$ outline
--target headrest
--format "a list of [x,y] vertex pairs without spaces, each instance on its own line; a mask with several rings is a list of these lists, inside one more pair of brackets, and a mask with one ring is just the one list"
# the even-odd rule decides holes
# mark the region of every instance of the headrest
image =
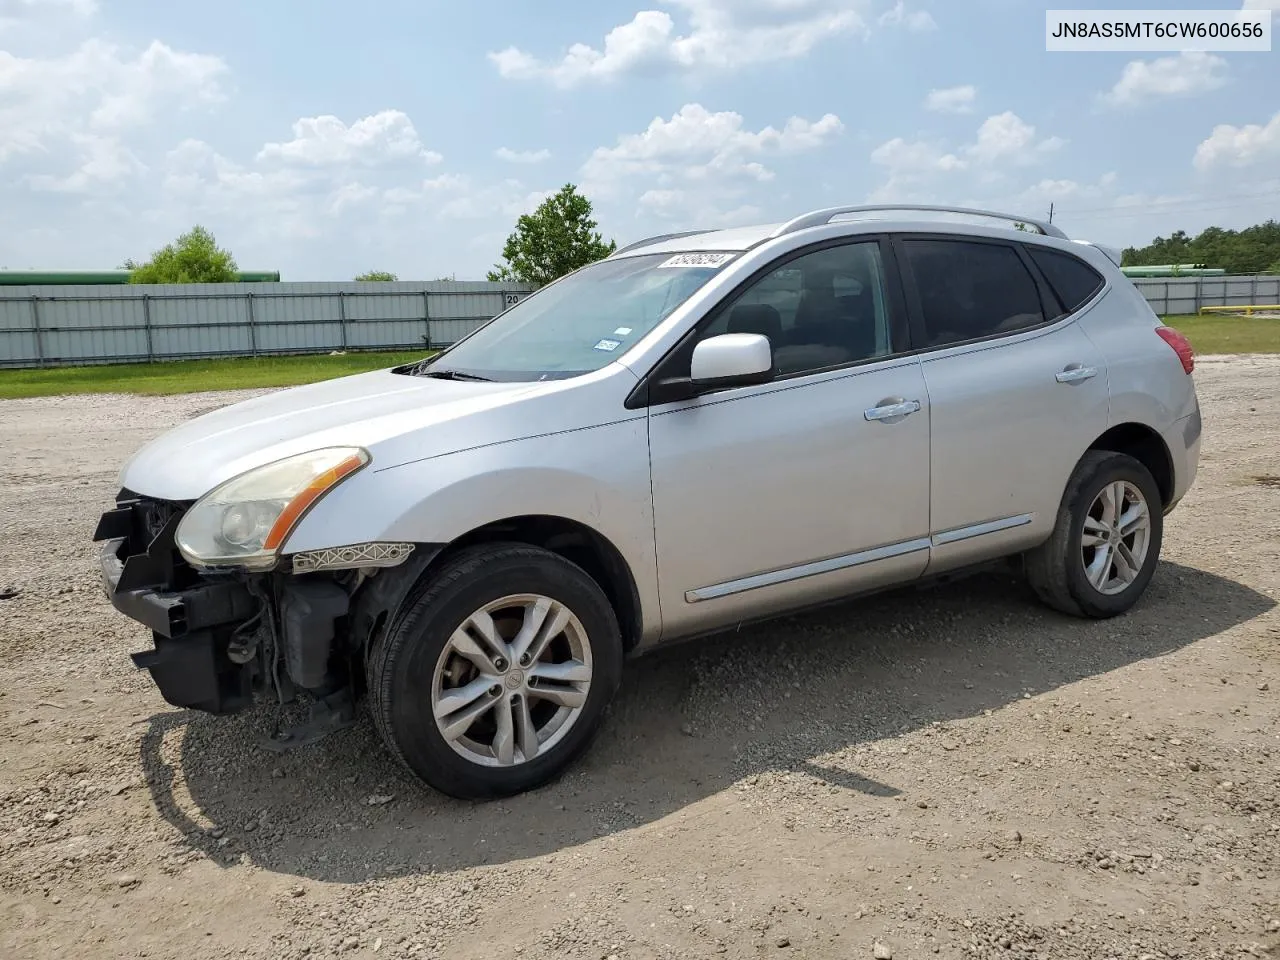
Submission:
[[780,313],[773,307],[766,304],[743,304],[732,308],[727,325],[727,332],[736,333],[753,333],[763,335],[773,340],[780,338],[782,331],[782,323]]

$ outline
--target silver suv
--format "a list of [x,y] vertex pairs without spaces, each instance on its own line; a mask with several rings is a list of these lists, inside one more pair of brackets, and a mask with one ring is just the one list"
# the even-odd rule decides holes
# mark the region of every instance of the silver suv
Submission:
[[1030,219],[956,208],[852,207],[817,211],[782,224],[671,235],[641,241],[543,288],[441,354],[414,364],[273,393],[193,419],[145,446],[122,470],[117,504],[99,523],[105,589],[116,607],[153,630],[155,649],[134,655],[171,704],[227,714],[261,699],[310,703],[310,718],[267,741],[276,750],[303,745],[351,722],[362,698],[390,751],[427,783],[457,797],[511,795],[549,780],[585,749],[618,685],[624,659],[664,643],[1008,557],[1016,559],[1041,600],[1067,614],[1101,618],[1123,613],[1141,597],[1157,564],[1164,518],[1186,493],[1196,472],[1202,427],[1187,340],[1158,319],[1107,250]]

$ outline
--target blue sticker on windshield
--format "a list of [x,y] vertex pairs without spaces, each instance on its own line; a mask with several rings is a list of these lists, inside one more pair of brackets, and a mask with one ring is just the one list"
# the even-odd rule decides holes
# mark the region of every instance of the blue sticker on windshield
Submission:
[[607,352],[611,352],[615,350],[621,345],[620,341],[606,338],[601,340],[595,344],[594,349]]

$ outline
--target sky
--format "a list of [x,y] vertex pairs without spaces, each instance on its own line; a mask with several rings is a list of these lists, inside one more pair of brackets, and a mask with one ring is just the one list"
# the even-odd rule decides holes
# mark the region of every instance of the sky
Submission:
[[[1280,41],[1271,53],[1046,53],[1045,8],[1100,5],[999,0],[366,0],[222,0],[216,5],[134,0],[0,0],[0,269],[111,269],[149,254],[198,222],[209,228],[245,270],[279,270],[285,280],[343,280],[370,269],[395,271],[402,279],[483,279],[518,217],[567,182],[591,198],[603,233],[621,244],[661,232],[783,220],[821,206],[875,202],[975,205],[1055,219],[1070,235],[1124,247],[1212,225],[1239,228],[1280,214]],[[1280,0],[1127,0],[1128,9],[1280,8]]]

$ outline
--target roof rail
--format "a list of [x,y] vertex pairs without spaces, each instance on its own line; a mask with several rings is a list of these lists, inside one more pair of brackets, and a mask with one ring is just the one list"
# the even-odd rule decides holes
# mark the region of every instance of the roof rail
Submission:
[[616,256],[634,250],[666,241],[713,232],[709,230],[701,229],[653,236],[630,244],[615,251],[611,256]]
[[1066,240],[1067,236],[1061,229],[1047,222],[1035,219],[979,209],[916,204],[877,204],[836,207],[819,210],[797,217],[779,227],[771,236],[778,237],[811,227],[827,225],[836,217],[844,214],[885,211],[919,211],[977,216],[1024,224],[1044,235]]

